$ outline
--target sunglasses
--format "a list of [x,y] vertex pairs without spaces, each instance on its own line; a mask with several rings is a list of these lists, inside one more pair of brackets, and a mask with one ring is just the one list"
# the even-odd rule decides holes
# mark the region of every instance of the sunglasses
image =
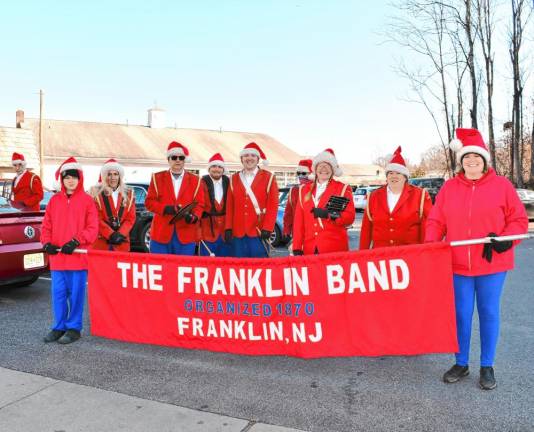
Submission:
[[305,172],[297,172],[297,174],[296,172],[297,176],[301,177],[302,176],[306,176],[309,174]]
[[187,158],[186,157],[182,155],[178,156],[174,155],[169,157],[170,160],[174,161],[178,160],[183,161]]

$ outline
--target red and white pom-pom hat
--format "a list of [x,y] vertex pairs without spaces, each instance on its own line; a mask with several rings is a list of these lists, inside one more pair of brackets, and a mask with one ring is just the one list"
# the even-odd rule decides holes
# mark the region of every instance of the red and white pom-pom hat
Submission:
[[207,169],[209,170],[210,167],[214,166],[218,166],[224,169],[224,172],[226,175],[227,171],[225,163],[225,162],[221,154],[220,153],[216,153],[210,158],[208,162]]
[[468,153],[475,153],[483,157],[488,165],[490,164],[490,154],[479,131],[477,129],[465,128],[457,128],[456,133],[457,139],[452,139],[449,145],[450,149],[456,152],[457,158],[460,161],[464,155]]
[[312,163],[313,163],[311,159],[303,159],[299,161],[296,171],[299,172],[303,172],[309,174],[311,174],[312,170]]
[[24,167],[26,167],[27,163],[24,157],[24,155],[16,152],[15,151],[12,155],[12,165],[19,164],[20,164]]
[[187,148],[182,144],[178,142],[174,141],[173,141],[168,145],[167,152],[167,158],[171,157],[172,156],[185,156],[185,162],[191,162],[191,158],[189,156],[189,152]]
[[391,171],[399,172],[407,177],[411,177],[405,161],[401,153],[402,149],[400,145],[395,151],[392,158],[388,164],[385,168],[386,174]]
[[268,165],[268,161],[265,154],[256,142],[250,142],[240,151],[239,156],[241,157],[245,155],[252,154],[258,156],[258,157],[263,165]]
[[338,162],[334,152],[331,148],[327,148],[315,156],[312,161],[312,168],[315,173],[316,168],[319,163],[324,162],[330,164],[333,170],[333,176],[342,176],[343,172]]
[[104,163],[101,169],[100,174],[101,178],[99,180],[100,183],[101,179],[107,177],[107,174],[111,171],[116,171],[118,172],[121,179],[125,178],[124,177],[124,169],[122,165],[115,159],[111,158]]
[[58,168],[55,173],[55,180],[59,180],[61,173],[68,170],[77,170],[81,172],[82,172],[82,167],[77,161],[74,157],[70,157],[64,161]]

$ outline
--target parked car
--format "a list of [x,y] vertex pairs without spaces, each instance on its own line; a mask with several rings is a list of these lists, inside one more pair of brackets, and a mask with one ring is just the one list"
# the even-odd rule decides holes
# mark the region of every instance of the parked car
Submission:
[[44,213],[40,211],[21,211],[10,206],[9,202],[4,198],[0,196],[0,285],[8,285],[24,286],[29,285],[36,281],[40,275],[48,271],[48,256],[44,253],[40,242],[41,228]]
[[410,178],[409,183],[413,185],[427,190],[431,199],[433,204],[435,202],[435,198],[437,194],[443,185],[445,181],[445,179],[441,177],[429,177],[425,178]]
[[534,219],[534,191],[526,189],[516,189],[517,192],[521,201],[525,207],[526,212],[529,219],[530,220]]
[[147,210],[145,206],[145,201],[148,191],[149,183],[126,183],[132,189],[134,194],[136,210],[136,221],[130,233],[131,250],[139,250],[145,252],[149,252],[150,236],[150,228],[153,217],[153,213]]
[[362,211],[366,208],[367,202],[368,197],[371,192],[379,188],[379,186],[364,186],[360,187],[353,191],[354,204],[356,211]]

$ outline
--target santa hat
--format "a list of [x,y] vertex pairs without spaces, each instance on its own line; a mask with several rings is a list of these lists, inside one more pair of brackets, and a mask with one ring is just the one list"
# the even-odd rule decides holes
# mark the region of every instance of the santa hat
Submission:
[[15,152],[12,155],[12,165],[19,164],[23,165],[23,167],[25,167],[27,163],[25,160],[24,156],[22,154]]
[[106,178],[108,173],[111,171],[116,171],[118,172],[121,179],[125,178],[124,177],[124,169],[122,165],[116,160],[114,158],[110,158],[112,159],[107,160],[102,167],[100,172],[99,183],[103,182],[102,181],[102,178]]
[[461,128],[457,128],[456,133],[457,139],[452,140],[449,145],[450,149],[456,152],[457,158],[460,160],[466,153],[475,153],[483,157],[489,166],[490,160],[490,154],[486,146],[480,133],[477,129]]
[[333,170],[333,176],[342,176],[343,172],[339,165],[333,150],[329,148],[327,148],[313,158],[312,165],[313,170],[315,173],[316,168],[319,163],[324,162],[330,164]]
[[82,171],[82,167],[81,166],[74,157],[70,157],[64,161],[58,168],[55,173],[55,179],[59,181],[62,172],[69,170],[76,170],[80,172]]
[[387,173],[391,171],[399,172],[407,177],[411,176],[407,167],[404,159],[401,154],[402,149],[400,145],[395,151],[392,158],[388,164],[385,168],[385,172]]
[[240,151],[239,156],[242,157],[242,156],[250,154],[258,156],[258,157],[263,165],[268,165],[268,162],[266,157],[259,145],[254,142],[250,142]]
[[167,152],[167,158],[169,158],[174,155],[179,156],[185,156],[185,162],[191,162],[191,158],[189,156],[189,152],[187,148],[179,142],[173,141],[168,145]]
[[207,169],[209,170],[210,167],[214,166],[218,166],[223,168],[225,174],[227,171],[224,159],[220,153],[216,153],[210,158],[208,162]]
[[312,160],[310,159],[304,159],[299,161],[296,171],[299,172],[304,172],[308,174],[310,174],[312,171]]

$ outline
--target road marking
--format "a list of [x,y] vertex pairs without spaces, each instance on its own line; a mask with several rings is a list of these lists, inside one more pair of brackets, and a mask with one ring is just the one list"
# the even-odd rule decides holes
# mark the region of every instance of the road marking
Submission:
[[41,276],[41,277],[38,278],[41,279],[51,281],[51,278],[49,278]]

